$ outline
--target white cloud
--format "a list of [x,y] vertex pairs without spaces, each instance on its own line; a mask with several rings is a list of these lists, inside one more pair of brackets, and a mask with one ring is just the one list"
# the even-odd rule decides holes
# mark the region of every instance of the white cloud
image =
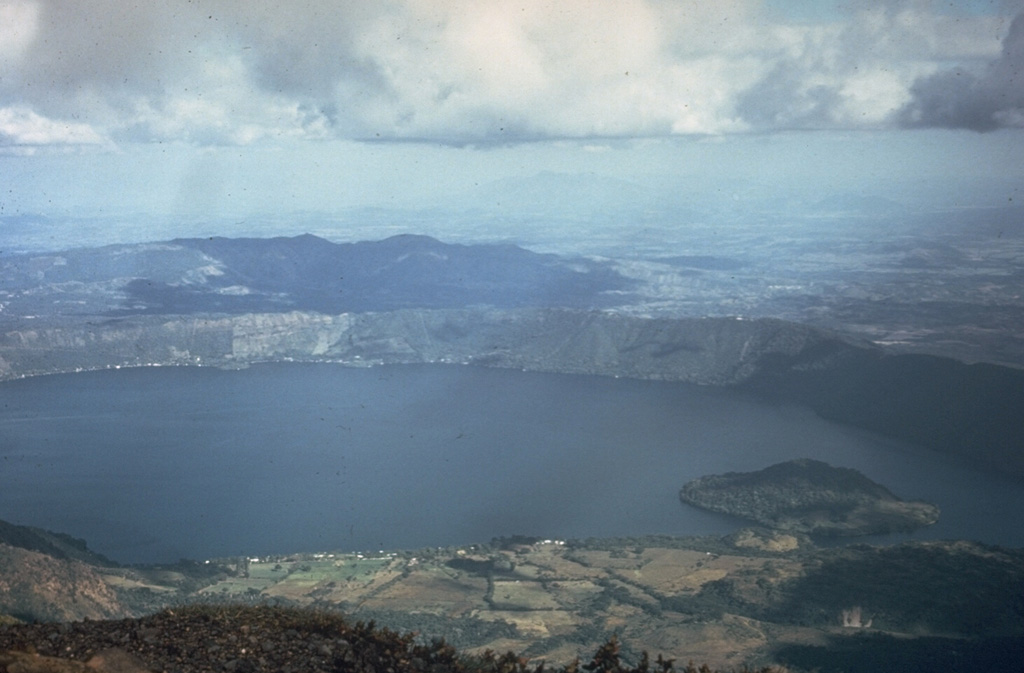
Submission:
[[915,101],[914,84],[954,62],[982,68],[1000,56],[1010,17],[944,12],[941,4],[913,0],[863,4],[819,22],[789,22],[777,12],[771,14],[756,0],[728,0],[712,3],[689,0],[524,0],[514,3],[480,0],[397,0],[393,2],[307,0],[285,3],[262,0],[194,0],[188,3],[125,3],[120,0],[0,0],[0,104],[23,109],[45,120],[80,120],[68,126],[120,141],[183,140],[203,144],[249,144],[289,138],[425,139],[454,144],[515,142],[555,138],[641,137],[810,128],[875,128],[892,123],[894,112]]
[[34,38],[38,27],[38,6],[34,3],[27,0],[5,0],[0,2],[0,63],[7,63],[21,57]]
[[847,124],[882,124],[910,101],[908,89],[909,79],[881,65],[871,69],[865,69],[847,79],[839,90],[843,101],[839,114]]
[[45,118],[25,107],[0,107],[0,151],[28,152],[35,148],[55,146],[69,148],[84,146],[102,146],[108,144],[103,137],[87,124],[63,122]]

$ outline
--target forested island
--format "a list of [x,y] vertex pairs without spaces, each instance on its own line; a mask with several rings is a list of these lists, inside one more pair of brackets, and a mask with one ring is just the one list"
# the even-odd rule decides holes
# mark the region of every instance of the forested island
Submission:
[[680,490],[680,498],[686,504],[747,519],[771,528],[810,535],[829,536],[859,536],[907,532],[935,523],[939,516],[939,508],[931,503],[901,500],[885,487],[872,481],[857,470],[832,466],[824,462],[810,459],[797,459],[770,466],[761,471],[704,476],[688,483]]

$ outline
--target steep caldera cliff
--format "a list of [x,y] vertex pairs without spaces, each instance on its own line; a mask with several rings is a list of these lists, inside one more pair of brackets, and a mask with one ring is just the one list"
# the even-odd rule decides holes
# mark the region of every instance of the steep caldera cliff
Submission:
[[399,236],[376,242],[337,244],[312,236],[270,239],[194,239],[10,257],[0,262],[0,380],[76,370],[155,365],[206,365],[237,368],[258,362],[288,360],[366,365],[390,363],[454,363],[736,386],[771,399],[807,404],[821,416],[966,457],[1018,476],[1024,476],[1019,418],[1024,414],[1024,371],[996,365],[964,363],[944,357],[899,354],[825,330],[775,319],[644,317],[632,300],[636,285],[605,261],[540,254],[510,245],[451,245],[423,236]]
[[835,333],[772,319],[748,320],[717,318],[652,319],[590,309],[419,309],[331,315],[309,312],[163,316],[141,315],[102,319],[76,318],[21,321],[0,334],[0,376],[10,378],[76,370],[154,365],[204,365],[235,368],[266,361],[336,362],[357,366],[403,363],[458,363],[541,371],[603,375],[739,387],[772,400],[805,404],[824,417],[953,454],[1016,476],[1024,476],[1024,454],[1020,450],[1019,418],[1024,410],[1024,371],[994,365],[968,364],[932,356],[890,354],[877,346],[851,341]]
[[547,371],[670,380],[719,385],[736,384],[750,379],[772,355],[788,360],[814,349],[829,352],[857,347],[821,330],[769,319],[751,321],[728,318],[682,319],[645,319],[608,312],[561,309],[478,309],[408,309],[395,311],[331,315],[307,312],[267,313],[237,315],[137,316],[101,320],[75,319],[36,321],[0,335],[0,366],[6,378],[73,370],[153,365],[204,365],[235,367],[259,362],[284,360],[338,362],[354,365],[409,363],[460,363]]

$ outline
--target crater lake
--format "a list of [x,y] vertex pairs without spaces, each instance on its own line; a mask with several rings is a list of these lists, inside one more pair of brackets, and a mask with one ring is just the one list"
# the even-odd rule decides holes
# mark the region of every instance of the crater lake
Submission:
[[261,364],[241,371],[177,367],[126,369],[45,376],[0,383],[0,519],[69,533],[117,561],[131,563],[307,551],[401,549],[485,542],[496,536],[519,534],[561,539],[611,536],[728,534],[745,524],[739,520],[686,507],[677,499],[681,484],[705,474],[759,469],[790,458],[807,457],[857,469],[905,499],[923,499],[941,506],[939,524],[890,540],[960,538],[1024,547],[1024,532],[1015,516],[1024,509],[1024,484],[969,467],[961,460],[823,420],[801,407],[775,404],[729,390],[677,383],[527,372],[455,365],[392,365],[357,369],[334,364]]

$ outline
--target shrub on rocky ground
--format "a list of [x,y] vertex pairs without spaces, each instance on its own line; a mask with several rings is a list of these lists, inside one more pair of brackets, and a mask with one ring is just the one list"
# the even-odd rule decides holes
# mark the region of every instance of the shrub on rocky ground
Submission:
[[224,671],[228,673],[311,673],[344,671],[348,673],[541,673],[548,670],[558,673],[712,673],[708,667],[676,667],[674,661],[659,657],[653,663],[645,653],[634,666],[621,661],[619,643],[613,638],[600,647],[590,662],[549,668],[513,653],[466,655],[441,640],[426,644],[418,642],[414,633],[400,633],[365,622],[351,623],[338,613],[295,608],[239,606],[188,606],[138,619],[0,626],[0,673],[115,673]]

